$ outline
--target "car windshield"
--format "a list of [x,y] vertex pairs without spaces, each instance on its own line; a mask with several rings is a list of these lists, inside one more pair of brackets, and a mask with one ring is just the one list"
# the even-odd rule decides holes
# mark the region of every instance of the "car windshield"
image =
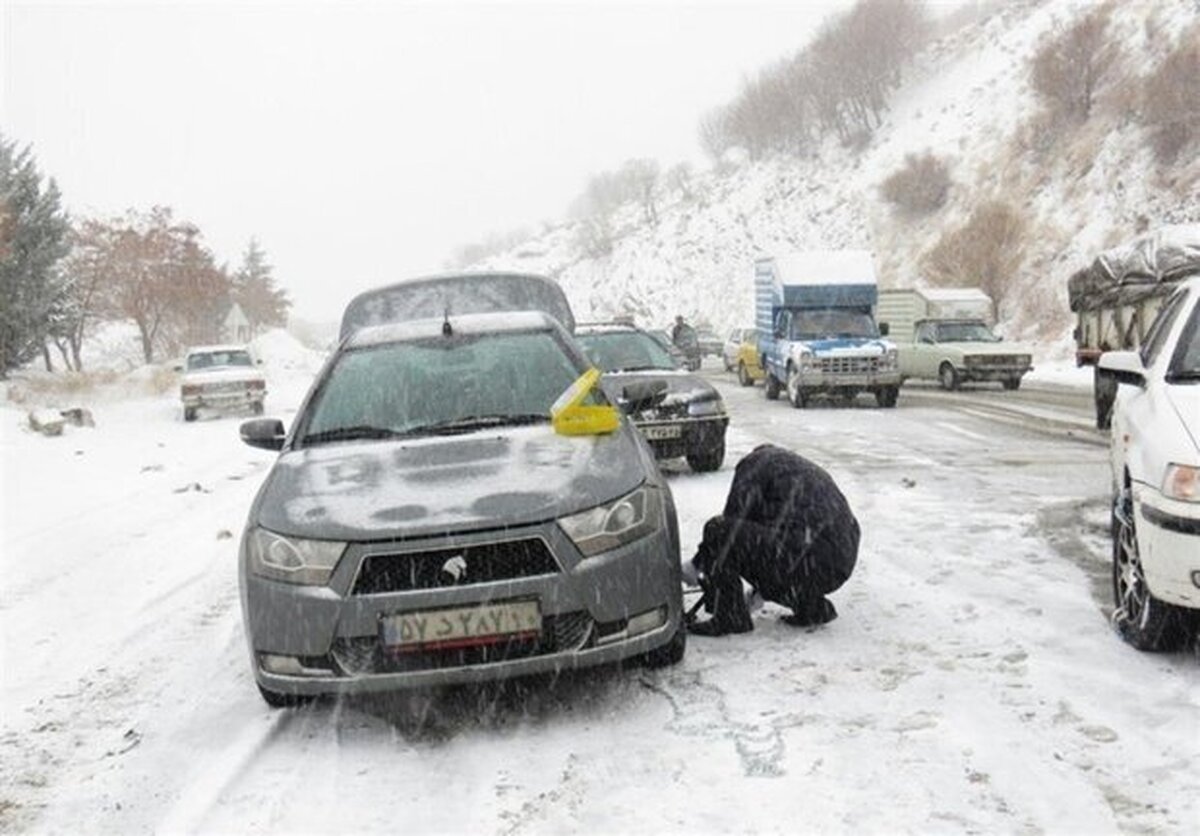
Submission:
[[466,335],[378,345],[343,352],[327,374],[308,413],[301,440],[301,444],[410,435],[429,435],[468,432],[492,426],[548,422],[551,405],[583,371],[554,334],[545,331],[486,335]]
[[663,370],[672,370],[678,367],[667,350],[652,337],[640,331],[613,331],[578,335],[577,339],[593,363],[604,372],[614,372],[658,369]]
[[1194,306],[1189,320],[1182,331],[1180,342],[1173,356],[1168,375],[1172,382],[1200,382],[1200,302]]
[[872,338],[878,336],[876,326],[871,316],[866,313],[847,310],[828,309],[796,311],[792,319],[790,340],[808,340],[828,338]]
[[964,322],[962,323],[942,323],[937,326],[938,342],[995,342],[999,340],[985,324],[977,322]]
[[241,367],[253,366],[253,362],[248,352],[244,350],[230,350],[228,351],[216,351],[190,354],[187,358],[187,370],[191,371],[230,366]]

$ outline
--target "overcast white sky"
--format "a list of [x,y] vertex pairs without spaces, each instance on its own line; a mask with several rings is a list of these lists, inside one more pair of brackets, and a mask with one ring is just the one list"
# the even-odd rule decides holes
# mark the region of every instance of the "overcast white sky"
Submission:
[[57,179],[73,214],[107,214],[164,203],[200,226],[217,257],[235,266],[251,236],[259,238],[302,317],[334,321],[351,294],[376,284],[440,270],[455,247],[496,232],[559,218],[590,175],[635,156],[655,157],[665,165],[686,159],[702,165],[695,132],[700,114],[733,95],[743,75],[803,44],[830,13],[849,7],[850,0],[760,3],[341,3],[37,4],[0,1],[2,68],[0,132],[32,146],[42,170]]

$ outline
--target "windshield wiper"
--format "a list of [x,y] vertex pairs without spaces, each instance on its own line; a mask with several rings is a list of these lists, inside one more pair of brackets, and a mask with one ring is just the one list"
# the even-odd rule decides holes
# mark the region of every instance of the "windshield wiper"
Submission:
[[302,438],[301,444],[305,445],[336,441],[379,439],[392,438],[402,434],[395,430],[367,425],[356,425],[331,429],[309,434]]
[[620,373],[644,371],[675,371],[674,367],[669,368],[656,365],[642,365],[638,366],[632,366],[617,368],[609,370],[609,373],[619,374]]
[[550,422],[548,414],[528,414],[491,415],[469,416],[416,427],[406,431],[404,435],[450,435],[470,432],[480,429],[502,426],[522,426]]

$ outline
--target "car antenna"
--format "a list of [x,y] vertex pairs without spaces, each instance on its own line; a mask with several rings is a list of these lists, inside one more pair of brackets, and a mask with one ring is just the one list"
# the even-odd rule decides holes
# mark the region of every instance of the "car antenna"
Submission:
[[448,304],[445,309],[444,320],[442,327],[442,335],[448,337],[453,336],[453,330],[449,319],[450,311]]

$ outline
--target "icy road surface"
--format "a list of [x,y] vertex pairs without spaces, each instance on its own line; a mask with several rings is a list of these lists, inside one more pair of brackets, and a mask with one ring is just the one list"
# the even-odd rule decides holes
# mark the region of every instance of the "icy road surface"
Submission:
[[[672,476],[686,552],[695,547],[704,519],[720,510],[736,459],[764,440],[788,446],[826,466],[844,488],[865,532],[858,570],[834,597],[841,618],[814,631],[789,628],[769,604],[750,635],[691,641],[685,662],[668,671],[615,670],[483,691],[321,703],[292,711],[271,711],[260,700],[250,675],[237,598],[234,553],[247,508],[273,458],[237,442],[237,415],[184,424],[172,396],[96,403],[97,426],[50,440],[27,432],[16,406],[0,409],[0,473],[2,477],[0,831],[101,832],[776,832],[1197,832],[1200,828],[1200,669],[1195,652],[1146,656],[1123,645],[1108,627],[1108,482],[1103,449],[1088,432],[1049,431],[1035,412],[1026,424],[989,406],[996,393],[941,398],[933,390],[906,390],[897,409],[791,409],[712,371],[727,398],[733,421],[726,467],[716,474]],[[290,420],[312,368],[271,366],[268,412]]]

